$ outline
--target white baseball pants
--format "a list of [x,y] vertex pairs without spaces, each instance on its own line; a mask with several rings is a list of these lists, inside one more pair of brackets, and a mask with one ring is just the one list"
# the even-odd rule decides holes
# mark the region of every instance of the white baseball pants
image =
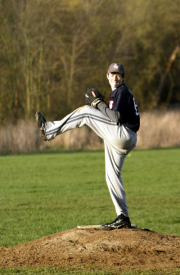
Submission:
[[125,216],[129,216],[128,209],[126,201],[126,195],[124,190],[123,183],[121,176],[121,172],[126,155],[136,146],[137,138],[137,134],[131,130],[122,126],[118,125],[114,122],[113,122],[100,111],[90,106],[85,105],[85,106],[79,108],[74,111],[61,120],[59,121],[46,121],[45,126],[45,133],[47,140],[53,139],[58,135],[75,128],[79,128],[85,125],[89,126],[96,134],[104,140],[105,152],[105,160],[106,176],[106,180],[111,197],[114,204],[117,215],[120,215],[122,212]]

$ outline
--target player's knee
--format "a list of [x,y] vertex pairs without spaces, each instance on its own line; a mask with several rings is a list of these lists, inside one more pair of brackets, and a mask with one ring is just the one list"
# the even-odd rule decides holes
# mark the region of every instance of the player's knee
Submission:
[[93,108],[94,110],[94,108],[88,105],[83,105],[85,106],[82,106],[77,109],[77,113],[86,113],[84,112],[89,113]]

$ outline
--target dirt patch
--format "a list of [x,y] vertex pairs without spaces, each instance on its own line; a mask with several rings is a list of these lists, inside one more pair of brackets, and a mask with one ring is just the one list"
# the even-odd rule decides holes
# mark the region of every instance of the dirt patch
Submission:
[[180,249],[180,237],[137,229],[125,229],[115,230],[107,232],[102,230],[92,229],[85,230],[81,229],[73,229],[54,234],[28,243],[18,245],[10,248],[2,247],[0,249],[0,266],[13,267],[22,267],[27,266],[34,267],[57,266],[61,267],[82,266],[94,266],[105,270],[111,268],[117,268],[121,270],[137,270],[154,269],[159,270],[180,268],[180,259],[179,255]]

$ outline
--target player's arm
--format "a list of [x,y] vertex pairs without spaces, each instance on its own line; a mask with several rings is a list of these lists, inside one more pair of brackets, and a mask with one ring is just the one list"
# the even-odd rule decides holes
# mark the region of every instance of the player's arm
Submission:
[[98,107],[98,109],[112,121],[118,124],[121,123],[122,119],[122,117],[119,111],[115,111],[108,108],[107,104],[104,102],[100,102],[97,107]]
[[102,92],[95,88],[90,88],[92,89],[88,89],[85,93],[85,99],[86,105],[89,105],[97,109],[98,109],[112,121],[118,124],[121,123],[121,116],[119,111],[116,111],[109,109],[107,105],[104,101],[104,97],[102,93]]

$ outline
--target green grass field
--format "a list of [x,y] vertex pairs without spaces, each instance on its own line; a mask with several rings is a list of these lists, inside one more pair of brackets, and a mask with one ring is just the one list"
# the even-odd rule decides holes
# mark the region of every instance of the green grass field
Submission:
[[[69,229],[74,228],[79,224],[97,224],[111,221],[117,217],[105,182],[104,161],[104,151],[91,151],[89,152],[74,152],[8,155],[0,155],[0,211],[1,215],[0,230],[0,246],[13,246],[22,243],[28,242],[51,234]],[[153,231],[169,234],[180,235],[180,190],[179,186],[180,178],[180,148],[175,148],[171,149],[141,150],[134,150],[126,159],[122,172],[122,176],[127,196],[127,201],[129,208],[131,222],[137,224],[139,228],[147,228]],[[0,274],[72,274],[66,270],[54,271],[54,269],[33,270],[29,269],[8,269],[0,268]],[[81,271],[74,271],[73,274],[93,274],[106,275],[101,271]],[[144,273],[120,273],[123,274],[155,274],[148,272]],[[172,274],[178,274],[175,270]]]

